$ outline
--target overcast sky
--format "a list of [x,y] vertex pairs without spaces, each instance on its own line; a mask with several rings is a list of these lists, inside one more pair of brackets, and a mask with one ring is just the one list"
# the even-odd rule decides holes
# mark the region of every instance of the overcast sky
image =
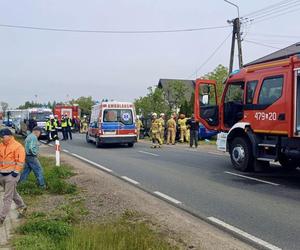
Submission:
[[[106,98],[124,101],[129,101],[146,94],[148,86],[155,85],[160,78],[196,78],[194,73],[231,32],[231,28],[182,33],[154,34],[117,34],[71,33],[15,29],[0,27],[0,101],[7,101],[12,108],[29,100],[35,100],[35,94],[39,102],[56,101],[65,101],[69,98],[92,95],[95,100]],[[35,0],[0,0],[0,24],[5,24],[74,29],[95,30],[154,30],[191,28],[227,25],[227,20],[236,17],[236,9],[221,0],[206,1],[202,0],[90,0],[86,1],[72,0],[53,0],[49,1]],[[300,40],[300,31],[295,22],[298,18],[300,10],[255,24],[244,26],[245,39],[282,48]],[[228,66],[230,45],[230,37],[210,61],[197,72],[199,76],[214,69],[219,63]],[[276,49],[243,42],[244,61],[248,62],[271,52]],[[253,0],[249,1],[235,0],[239,5],[242,16],[269,5],[276,3],[280,0]],[[273,34],[296,36],[292,37],[268,36]]]

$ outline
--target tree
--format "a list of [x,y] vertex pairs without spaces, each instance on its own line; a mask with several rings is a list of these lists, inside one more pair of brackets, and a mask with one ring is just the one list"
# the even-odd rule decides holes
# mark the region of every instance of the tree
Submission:
[[72,99],[70,102],[71,105],[76,104],[78,104],[81,110],[82,115],[88,115],[88,117],[91,113],[92,106],[96,103],[91,96],[86,97],[82,96],[76,99]]
[[0,105],[3,113],[4,113],[4,115],[7,110],[9,105],[8,104],[8,103],[2,101],[1,103],[0,101]]
[[[19,106],[18,109],[23,109],[34,108],[38,108],[47,107],[49,106],[45,103],[37,103],[32,101],[30,102],[31,101],[26,101],[24,104]],[[50,106],[49,108],[51,108]]]
[[222,94],[224,85],[223,84],[226,79],[227,79],[228,75],[228,68],[220,64],[220,65],[217,66],[213,71],[206,74],[205,74],[203,78],[206,79],[211,80],[215,80],[216,82],[217,90],[217,94],[219,101]]
[[171,110],[176,111],[181,108],[182,105],[187,104],[186,97],[186,93],[188,90],[187,86],[180,80],[170,80],[167,85],[166,89],[164,91],[165,95],[165,99],[168,101],[169,107]]
[[140,114],[145,118],[147,117],[152,113],[154,112],[158,114],[162,113],[169,114],[170,110],[164,96],[164,93],[162,89],[155,87],[149,87],[148,89],[148,93],[146,96],[138,98],[134,102],[138,114]]

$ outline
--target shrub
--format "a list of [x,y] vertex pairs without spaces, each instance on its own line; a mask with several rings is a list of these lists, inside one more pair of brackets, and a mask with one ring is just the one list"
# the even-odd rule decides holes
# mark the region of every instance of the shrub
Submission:
[[38,219],[34,219],[27,222],[23,225],[22,225],[18,228],[18,232],[19,232],[26,235],[31,234],[42,234],[42,235],[51,239],[55,241],[58,241],[70,235],[71,233],[71,226],[68,224],[62,221],[58,221],[46,219],[42,219],[40,218]]

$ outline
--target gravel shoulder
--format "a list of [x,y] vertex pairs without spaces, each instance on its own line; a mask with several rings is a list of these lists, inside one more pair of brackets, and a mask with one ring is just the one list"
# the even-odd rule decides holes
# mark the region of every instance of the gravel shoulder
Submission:
[[[253,248],[228,234],[205,222],[175,207],[117,178],[95,168],[69,155],[62,153],[61,157],[62,161],[72,166],[77,174],[69,180],[79,186],[81,190],[81,194],[85,200],[85,205],[90,213],[84,218],[88,221],[95,221],[108,220],[120,215],[127,211],[138,213],[145,221],[149,222],[152,227],[165,235],[172,242],[176,243],[182,249],[253,249]],[[54,156],[54,149],[47,146],[41,146],[41,154],[44,156]]]

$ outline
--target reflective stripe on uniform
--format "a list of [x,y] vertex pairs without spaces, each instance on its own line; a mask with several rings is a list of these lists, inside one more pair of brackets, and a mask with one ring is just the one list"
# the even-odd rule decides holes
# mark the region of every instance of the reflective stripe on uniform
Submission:
[[24,163],[16,162],[2,161],[1,163],[0,161],[0,165],[14,165],[23,166]]

